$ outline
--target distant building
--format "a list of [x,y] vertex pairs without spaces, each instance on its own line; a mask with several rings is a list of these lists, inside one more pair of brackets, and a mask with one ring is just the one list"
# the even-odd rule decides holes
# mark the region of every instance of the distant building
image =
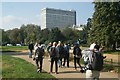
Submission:
[[74,25],[71,27],[70,28],[77,30],[82,31],[84,27],[84,25]]
[[41,29],[45,29],[46,28],[50,29],[54,27],[62,28],[71,26],[76,25],[76,11],[70,10],[64,10],[58,9],[48,8],[44,8],[43,10],[42,8],[41,15]]

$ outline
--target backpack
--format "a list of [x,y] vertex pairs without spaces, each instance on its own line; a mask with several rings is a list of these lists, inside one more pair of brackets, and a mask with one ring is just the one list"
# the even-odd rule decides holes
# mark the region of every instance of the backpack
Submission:
[[50,53],[51,47],[52,46],[48,46],[47,48],[47,52]]
[[66,46],[64,48],[65,53],[69,53],[69,48],[70,47]]
[[93,60],[91,65],[93,70],[101,71],[103,68],[103,57],[101,53],[99,52],[94,52],[93,55]]
[[76,47],[75,51],[76,57],[81,57],[82,56],[81,51],[82,50],[78,47]]
[[42,57],[44,54],[44,50],[42,48],[38,47],[36,50],[36,52],[35,52],[38,57]]
[[57,54],[55,50],[55,47],[51,47],[50,56],[51,57],[56,57],[56,53]]
[[65,56],[65,51],[63,46],[59,46],[59,48],[58,46],[60,58],[66,57]]

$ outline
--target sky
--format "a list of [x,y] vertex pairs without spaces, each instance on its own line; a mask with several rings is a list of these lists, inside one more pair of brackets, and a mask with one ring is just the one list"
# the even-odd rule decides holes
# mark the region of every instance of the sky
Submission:
[[41,24],[40,17],[41,9],[48,7],[49,8],[61,9],[66,10],[75,10],[76,12],[76,17],[77,25],[82,24],[86,24],[88,18],[92,17],[94,10],[94,4],[93,6],[92,2],[4,2],[0,3],[1,5],[2,3],[2,10],[0,9],[2,12],[2,24],[0,21],[0,26],[2,26],[2,29],[7,30],[15,28],[20,28],[22,24],[34,24],[39,25]]

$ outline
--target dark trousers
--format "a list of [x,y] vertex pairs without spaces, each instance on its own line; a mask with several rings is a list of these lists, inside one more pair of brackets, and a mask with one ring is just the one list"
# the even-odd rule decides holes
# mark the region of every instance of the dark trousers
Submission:
[[33,50],[30,49],[29,58],[32,58]]
[[57,64],[58,58],[51,58],[51,62],[50,71],[51,73],[53,69],[53,65],[55,61],[55,71],[57,74],[58,70],[58,65]]
[[67,59],[67,67],[69,67],[69,55],[68,55],[64,57],[64,61],[63,65],[64,67]]
[[76,66],[76,62],[78,64],[81,69],[82,69],[81,65],[80,64],[80,58],[78,58],[74,56],[74,62],[75,70],[77,67]]
[[62,55],[60,55],[59,60],[61,61],[60,65],[61,64],[62,67],[62,60],[64,56]]
[[30,49],[31,55],[33,52],[34,51]]
[[60,60],[60,63],[62,67],[62,58],[58,59]]
[[[36,64],[38,70],[39,68],[41,73],[42,69],[43,58],[36,58]],[[40,61],[40,65],[39,63]]]

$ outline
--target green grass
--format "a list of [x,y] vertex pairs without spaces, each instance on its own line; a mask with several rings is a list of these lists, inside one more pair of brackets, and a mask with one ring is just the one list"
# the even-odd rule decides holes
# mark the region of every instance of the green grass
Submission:
[[28,50],[28,47],[26,46],[0,46],[0,50],[3,52],[12,52],[17,51]]
[[32,64],[28,62],[26,62],[26,61],[19,58],[16,58],[9,55],[3,55],[2,58],[2,77],[5,78],[55,78],[53,76],[44,71],[43,73],[37,73],[36,71],[36,67]]
[[104,64],[104,67],[102,71],[107,71],[105,72],[112,71],[113,71],[117,73],[120,73],[120,67],[114,65],[108,64]]

